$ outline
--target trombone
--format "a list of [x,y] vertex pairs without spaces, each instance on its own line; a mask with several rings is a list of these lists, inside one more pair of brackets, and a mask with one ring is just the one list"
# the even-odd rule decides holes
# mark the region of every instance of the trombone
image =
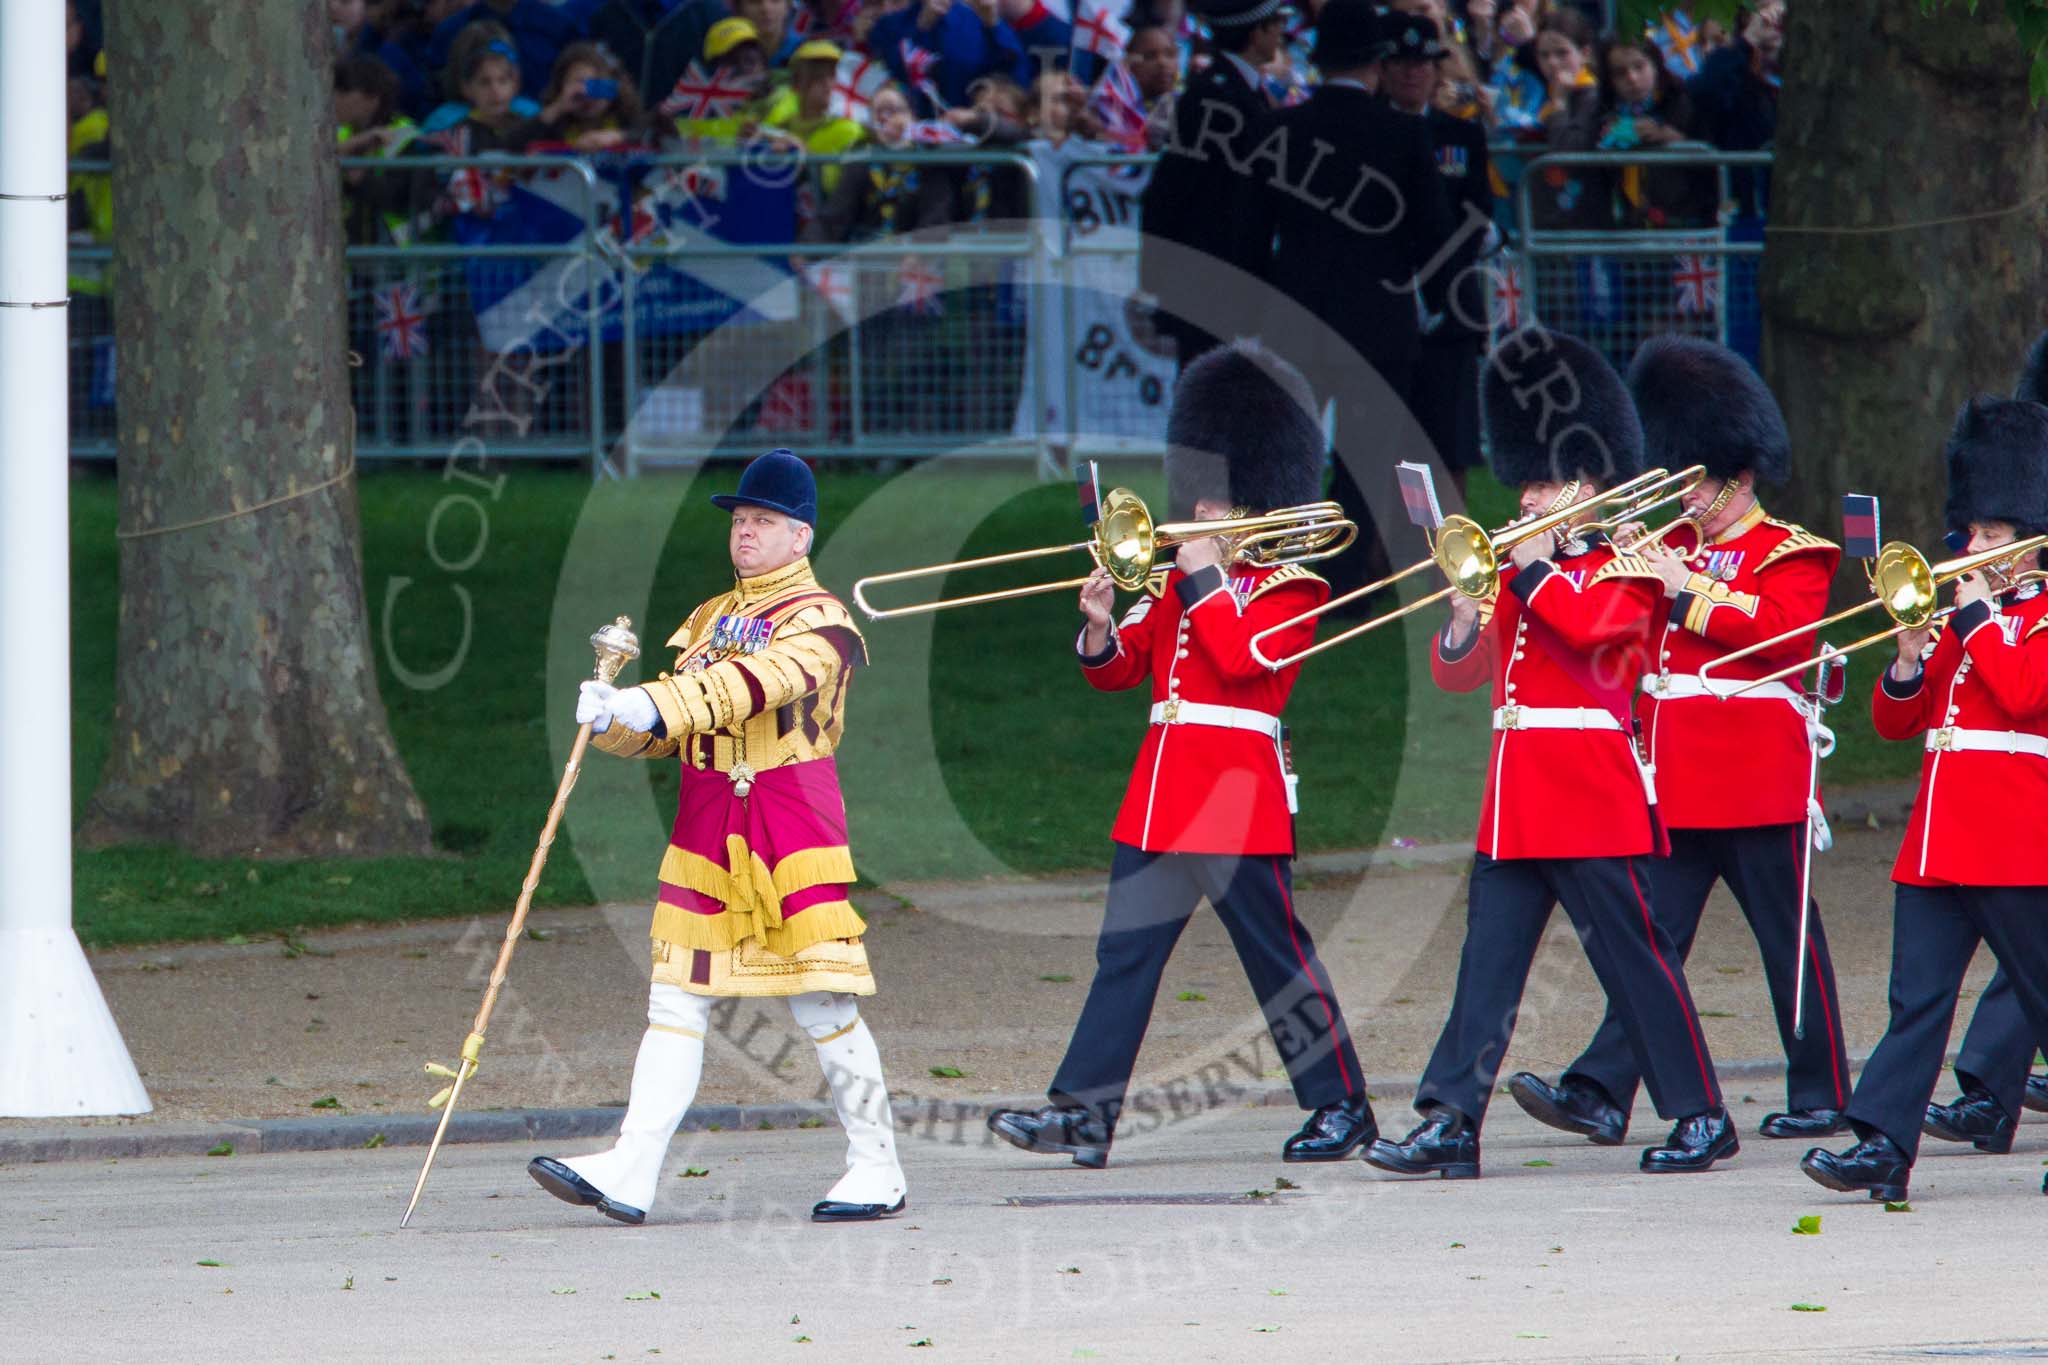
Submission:
[[2048,574],[2037,570],[2014,575],[2010,572],[2015,561],[2033,550],[2048,547],[2048,535],[2038,535],[1933,564],[1911,544],[1897,540],[1882,545],[1875,561],[1867,561],[1866,574],[1873,592],[1873,599],[1711,660],[1700,667],[1700,677],[1707,680],[1711,672],[1877,607],[1882,607],[1895,625],[1842,646],[1826,646],[1815,656],[1746,682],[1724,695],[1736,696],[1909,631],[1927,628],[1946,620],[1956,608],[1937,608],[1940,587],[1977,571],[1987,571],[2007,580],[2007,587],[2048,578]]
[[[1459,593],[1475,601],[1489,601],[1498,591],[1501,559],[1517,544],[1569,524],[1593,510],[1612,509],[1607,516],[1583,524],[1581,530],[1609,529],[1638,519],[1662,505],[1681,499],[1706,477],[1704,466],[1693,466],[1673,473],[1660,469],[1647,471],[1586,502],[1574,502],[1579,483],[1568,484],[1550,510],[1489,532],[1468,516],[1454,513],[1446,517],[1431,539],[1431,556],[1379,580],[1330,599],[1318,607],[1254,634],[1249,644],[1252,656],[1271,671],[1286,668]],[[1358,624],[1285,657],[1269,659],[1260,646],[1264,640],[1426,570],[1435,565],[1449,581],[1448,586],[1393,611]]]
[[1145,586],[1163,552],[1202,538],[1221,537],[1226,541],[1225,563],[1241,559],[1260,568],[1314,562],[1332,557],[1350,546],[1359,530],[1334,501],[1323,501],[1257,514],[1202,521],[1156,523],[1142,499],[1128,489],[1114,488],[1104,497],[1100,516],[1088,539],[1064,545],[1044,547],[869,576],[854,583],[853,600],[869,618],[878,620],[1079,589],[1091,575],[891,607],[877,607],[868,600],[867,591],[878,586],[946,575],[955,572],[1084,552],[1123,589],[1136,592]]

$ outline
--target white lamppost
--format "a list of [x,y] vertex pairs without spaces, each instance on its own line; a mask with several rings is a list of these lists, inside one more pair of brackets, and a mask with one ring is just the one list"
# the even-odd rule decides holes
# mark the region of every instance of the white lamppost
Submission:
[[66,113],[64,7],[53,0],[0,0],[0,1116],[68,1116],[142,1113],[152,1107],[72,927],[68,486]]

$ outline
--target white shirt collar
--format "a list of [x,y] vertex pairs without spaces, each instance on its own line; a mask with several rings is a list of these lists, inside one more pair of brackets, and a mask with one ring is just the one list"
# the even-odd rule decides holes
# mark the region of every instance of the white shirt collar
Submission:
[[1255,91],[1263,89],[1263,82],[1258,69],[1235,52],[1227,52],[1222,54],[1238,72],[1249,88]]

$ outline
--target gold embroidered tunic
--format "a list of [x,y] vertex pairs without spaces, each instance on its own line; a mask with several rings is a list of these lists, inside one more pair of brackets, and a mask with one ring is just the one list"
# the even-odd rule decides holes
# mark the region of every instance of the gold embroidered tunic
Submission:
[[700,605],[667,643],[678,650],[673,670],[644,685],[662,720],[654,733],[642,734],[614,725],[592,742],[621,757],[678,758],[682,774],[676,821],[659,873],[660,887],[651,928],[656,978],[703,995],[786,995],[818,990],[870,994],[875,990],[860,937],[866,927],[845,894],[854,877],[834,756],[842,736],[847,688],[854,667],[866,663],[865,644],[845,606],[817,583],[806,558],[777,571],[737,581],[732,590]]

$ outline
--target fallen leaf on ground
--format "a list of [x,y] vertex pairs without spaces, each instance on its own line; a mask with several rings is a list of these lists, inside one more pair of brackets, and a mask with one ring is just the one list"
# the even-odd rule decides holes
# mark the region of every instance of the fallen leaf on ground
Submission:
[[1798,1218],[1791,1230],[1796,1235],[1809,1235],[1816,1236],[1821,1234],[1822,1218],[1818,1215],[1803,1215]]
[[234,1155],[234,1145],[230,1142],[224,1142],[207,1150],[205,1155],[212,1157],[225,1157]]
[[1206,996],[1202,993],[1194,991],[1184,991],[1175,996],[1177,1000],[1185,1002],[1197,1002],[1206,1000]]
[[530,940],[543,942],[555,939],[557,935],[555,931],[547,929],[529,926],[526,930],[526,935]]
[[930,1074],[938,1078],[964,1078],[966,1074],[962,1069],[952,1066],[934,1066],[929,1068]]
[[363,1148],[372,1150],[384,1147],[387,1141],[387,1135],[380,1132],[373,1135],[363,1143]]
[[823,1126],[823,1120],[815,1116],[810,1116],[799,1121],[797,1125],[798,1129],[815,1129]]
[[1884,1210],[1889,1213],[1910,1213],[1914,1212],[1909,1201],[1885,1201]]
[[339,1109],[343,1107],[337,1096],[329,1095],[312,1101],[310,1107],[316,1109]]
[[1286,1177],[1282,1176],[1275,1179],[1275,1190],[1296,1190],[1301,1187]]
[[1817,1304],[1800,1302],[1791,1305],[1791,1311],[1798,1312],[1827,1312],[1826,1306]]
[[690,1166],[678,1173],[678,1178],[690,1178],[707,1177],[710,1173],[708,1168],[694,1166]]
[[1538,1158],[1529,1160],[1523,1163],[1525,1167],[1551,1167],[1553,1163],[1545,1159]]
[[651,1291],[630,1293],[624,1295],[625,1301],[636,1301],[659,1300],[661,1296],[659,1292]]
[[198,1267],[215,1268],[219,1268],[223,1267],[224,1263],[216,1259],[202,1259],[195,1263]]
[[576,1288],[556,1288],[549,1291],[554,1295],[573,1295],[577,1293]]
[[1039,976],[1038,981],[1050,983],[1061,984],[1071,983],[1074,979],[1071,974],[1048,974]]

